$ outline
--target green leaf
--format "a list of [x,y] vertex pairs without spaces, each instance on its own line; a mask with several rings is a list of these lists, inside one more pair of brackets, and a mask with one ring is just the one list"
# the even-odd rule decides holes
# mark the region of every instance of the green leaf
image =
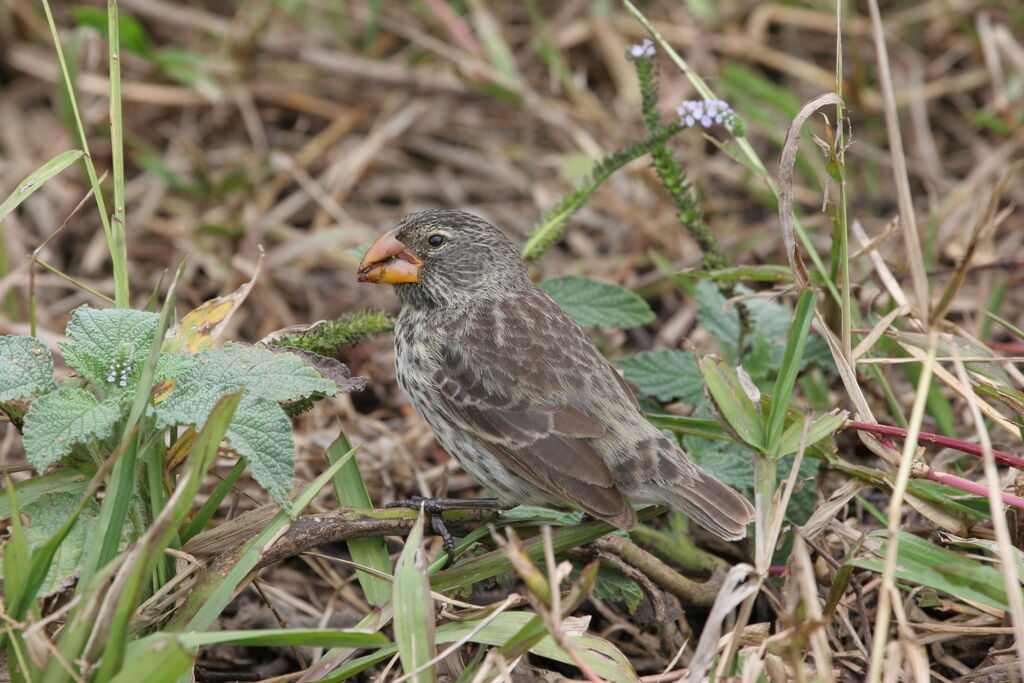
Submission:
[[100,387],[124,390],[133,389],[141,376],[142,366],[148,356],[154,340],[159,319],[159,314],[129,309],[95,309],[86,304],[74,310],[65,332],[71,341],[59,343],[59,347],[68,365],[77,370],[91,382]]
[[596,326],[606,329],[618,327],[627,328],[640,326],[651,322],[655,316],[649,305],[635,293],[619,285],[597,281],[586,277],[571,275],[542,281],[538,286],[547,294],[581,327],[592,327]]
[[[608,641],[588,633],[566,636],[566,640],[597,675],[609,681],[622,682],[638,680],[635,671],[624,654]],[[525,612],[506,612],[499,615],[487,625],[470,637],[470,641],[498,647],[504,644],[536,615]],[[438,642],[454,641],[468,636],[473,629],[479,627],[481,620],[448,623],[438,629]],[[536,654],[568,664],[574,664],[572,656],[564,650],[548,635],[530,649]]]
[[77,388],[63,388],[35,399],[26,415],[23,434],[25,451],[29,462],[40,472],[70,452],[74,446],[92,439],[103,439],[108,437],[121,416],[121,406],[113,401],[100,402],[86,390]]
[[26,336],[0,336],[0,403],[16,400],[48,392],[55,388],[53,377],[53,359],[45,344],[37,338]]
[[[806,444],[808,450],[820,441],[834,434],[845,422],[848,414],[835,412],[824,415],[814,420],[808,429]],[[780,438],[779,455],[785,455],[797,453],[803,433],[803,419],[794,419],[789,424]]]
[[682,435],[688,435],[700,437],[703,439],[733,441],[717,421],[710,419],[704,419],[692,416],[686,417],[656,413],[648,413],[647,418],[655,427],[675,432]]
[[549,524],[553,526],[569,526],[580,523],[583,517],[583,513],[579,511],[567,510],[557,510],[538,506],[526,505],[520,505],[502,513],[502,520],[529,520],[543,524]]
[[709,393],[725,423],[743,442],[759,450],[765,449],[765,429],[759,409],[746,394],[737,371],[724,361],[709,355],[697,362]]
[[[351,458],[332,480],[339,506],[371,508],[372,504],[356,458]],[[357,563],[387,573],[391,572],[390,559],[383,537],[350,538],[347,543],[352,560]],[[378,606],[383,606],[391,600],[392,588],[389,582],[369,573],[357,570],[357,578],[369,603]],[[326,454],[329,461],[333,464],[352,448],[350,442],[344,431],[340,431],[339,436],[328,449]]]
[[1004,326],[1008,330],[1020,339],[1024,339],[1024,330],[1002,317],[990,311],[980,307],[980,312]]
[[775,282],[793,282],[793,277],[791,267],[771,264],[763,264],[761,265],[749,265],[710,270],[689,269],[678,272],[677,276],[696,279],[707,279],[717,281],[726,281],[745,280]]
[[228,644],[254,646],[284,646],[327,647],[356,647],[361,648],[382,647],[390,644],[389,638],[379,632],[309,628],[307,629],[275,629],[214,631],[203,633],[192,633],[172,634],[177,640],[190,649],[213,644]]
[[[147,638],[129,643],[129,653],[122,667],[116,675],[110,679],[110,683],[137,683],[142,680],[151,683],[172,683],[192,668],[194,661],[193,655],[186,651],[175,638],[159,634],[160,638]],[[144,647],[133,647],[143,642]]]
[[[272,400],[245,393],[227,430],[226,441],[240,455],[247,459],[254,479],[280,503],[285,504],[292,485],[295,451],[291,424],[280,405]],[[210,411],[221,397],[239,389],[234,387],[182,381],[170,397],[157,407],[158,427],[163,428],[172,425],[186,425],[197,426],[203,423]]]
[[[68,586],[79,573],[84,553],[93,541],[100,509],[98,504],[90,501],[81,512],[77,520],[54,554],[49,570],[38,592],[39,597],[50,595]],[[58,532],[67,519],[77,508],[81,499],[81,494],[63,492],[46,494],[34,502],[23,506],[22,514],[29,519],[26,528],[26,538],[33,551],[39,548]],[[122,534],[121,548],[125,548],[131,539],[128,534]]]
[[294,471],[294,444],[290,422],[278,402],[302,399],[314,393],[335,394],[338,386],[304,364],[292,353],[274,353],[262,348],[230,344],[221,348],[204,350],[178,379],[176,389],[156,407],[158,427],[201,424],[221,396],[240,390],[246,390],[225,438],[233,449],[248,460],[255,479],[271,493],[278,502],[286,503]]
[[814,313],[817,295],[813,290],[804,290],[800,295],[787,341],[785,353],[775,385],[773,395],[776,399],[772,405],[766,424],[766,445],[772,457],[781,456],[781,437],[783,432],[788,405],[803,359],[803,354]]
[[674,350],[657,350],[644,352],[614,361],[615,365],[622,370],[625,378],[639,389],[643,394],[652,395],[664,402],[679,399],[691,405],[700,404],[704,398],[701,376],[694,357],[693,353]]
[[13,514],[10,518],[9,537],[3,545],[3,553],[2,564],[5,597],[5,602],[10,600],[12,596],[18,596],[24,599],[23,594],[27,586],[29,574],[31,570],[30,547],[25,530],[22,523],[19,505],[13,483],[5,473],[5,486],[6,490],[5,501]]
[[[594,587],[594,594],[597,598],[607,601],[620,602],[624,603],[630,614],[634,613],[644,596],[642,589],[636,582],[611,569],[602,566],[598,571],[598,577]],[[570,576],[574,582],[579,576],[579,572],[575,572]]]
[[[393,589],[395,639],[404,672],[409,674],[422,667],[435,655],[435,629],[433,599],[430,593],[430,584],[426,569],[426,562],[421,553],[420,547],[423,537],[425,515],[421,512],[405,543],[403,550],[396,564]],[[428,666],[413,677],[414,683],[430,683],[435,680],[434,670]]]
[[[62,492],[73,493],[79,498],[86,488],[88,481],[84,474],[71,468],[62,468],[40,476],[34,476],[14,484],[13,489],[16,494],[19,505],[24,506],[42,498],[46,494]],[[6,496],[0,496],[0,520],[11,518],[11,510]]]
[[[738,312],[734,306],[726,308],[726,300],[714,282],[707,280],[703,280],[697,283],[695,290],[695,300],[698,306],[698,317],[699,325],[710,332],[718,342],[727,358],[735,362],[736,358],[741,326]],[[744,288],[737,288],[737,293],[742,292]]]
[[192,367],[180,380],[180,384],[187,386],[204,385],[209,387],[226,388],[230,391],[242,389],[275,402],[290,402],[318,393],[333,395],[338,391],[333,381],[324,378],[314,369],[306,366],[296,355],[289,353],[275,353],[260,347],[229,343],[218,349],[208,349],[199,354],[200,363]]
[[[140,22],[132,17],[121,15],[118,19],[118,35],[120,47],[151,59],[152,51],[152,45],[144,27]],[[72,17],[79,25],[86,26],[96,29],[105,37],[109,35],[107,11],[99,8],[85,7],[76,7],[71,10]]]
[[[1006,592],[1000,571],[994,567],[969,558],[965,555],[941,548],[910,533],[900,531],[897,555],[896,577],[900,580],[936,589],[954,597],[978,602],[1005,611],[1009,611]],[[862,557],[852,560],[855,566],[881,573],[884,569],[886,555],[889,548],[887,532],[877,531],[868,535],[868,541],[882,542],[877,551],[880,559]]]
[[0,221],[37,190],[47,181],[57,175],[84,155],[83,151],[75,149],[59,154],[25,178],[18,186],[0,205]]
[[[526,612],[505,612],[492,618],[488,624],[482,626],[483,620],[472,620],[448,623],[438,628],[436,634],[437,644],[455,642],[468,638],[470,642],[499,647],[516,637],[537,615]],[[566,635],[565,639],[579,657],[601,678],[616,683],[636,683],[639,679],[628,659],[620,650],[608,641],[588,633]],[[350,662],[336,670],[328,678],[320,679],[326,683],[346,680],[376,663],[393,655],[398,648],[392,645]],[[532,653],[570,665],[575,665],[574,657],[560,647],[550,636],[546,635],[529,649]]]
[[938,506],[968,523],[975,524],[980,522],[991,521],[991,515],[987,499],[980,497],[966,497],[963,490],[945,484],[917,478],[911,478],[908,483],[908,493]]

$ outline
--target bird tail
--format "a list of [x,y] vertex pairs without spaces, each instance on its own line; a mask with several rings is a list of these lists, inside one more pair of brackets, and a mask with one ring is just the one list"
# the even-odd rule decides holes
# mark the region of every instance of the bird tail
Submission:
[[701,469],[694,467],[691,476],[671,489],[663,490],[667,503],[673,507],[681,510],[701,526],[724,540],[740,540],[746,536],[746,526],[754,519],[755,509],[746,498],[735,490]]

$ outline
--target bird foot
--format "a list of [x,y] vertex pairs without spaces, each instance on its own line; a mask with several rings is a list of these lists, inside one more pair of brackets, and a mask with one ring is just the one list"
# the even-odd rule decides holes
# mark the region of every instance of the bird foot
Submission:
[[423,509],[430,517],[431,528],[442,540],[442,547],[448,557],[445,567],[449,566],[455,561],[455,540],[444,523],[442,513],[446,510],[483,509],[492,510],[504,510],[513,507],[502,503],[496,499],[469,499],[447,498],[432,498],[420,496],[414,496],[408,499],[395,501],[387,504],[385,508],[408,508],[418,510]]

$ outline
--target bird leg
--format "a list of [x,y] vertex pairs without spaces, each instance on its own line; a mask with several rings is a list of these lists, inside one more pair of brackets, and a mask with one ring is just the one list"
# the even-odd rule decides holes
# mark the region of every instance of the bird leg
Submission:
[[442,513],[446,510],[465,510],[470,509],[499,510],[507,510],[517,506],[514,504],[506,504],[496,499],[483,498],[473,499],[445,498],[432,498],[420,496],[414,496],[408,499],[395,501],[386,504],[385,508],[409,508],[417,510],[422,509],[430,516],[431,527],[442,540],[442,546],[448,557],[447,566],[454,562],[455,556],[455,540],[448,530],[442,518]]

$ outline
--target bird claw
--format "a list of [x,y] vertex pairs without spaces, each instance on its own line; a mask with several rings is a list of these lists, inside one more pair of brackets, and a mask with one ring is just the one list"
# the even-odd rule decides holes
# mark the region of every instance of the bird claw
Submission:
[[408,499],[396,501],[386,504],[385,508],[409,508],[417,510],[423,509],[430,517],[431,526],[434,531],[442,540],[442,547],[447,556],[446,568],[453,564],[456,554],[456,541],[447,528],[441,515],[445,510],[456,509],[501,509],[501,505],[497,500],[489,499],[470,499],[432,498],[421,496],[414,496]]

